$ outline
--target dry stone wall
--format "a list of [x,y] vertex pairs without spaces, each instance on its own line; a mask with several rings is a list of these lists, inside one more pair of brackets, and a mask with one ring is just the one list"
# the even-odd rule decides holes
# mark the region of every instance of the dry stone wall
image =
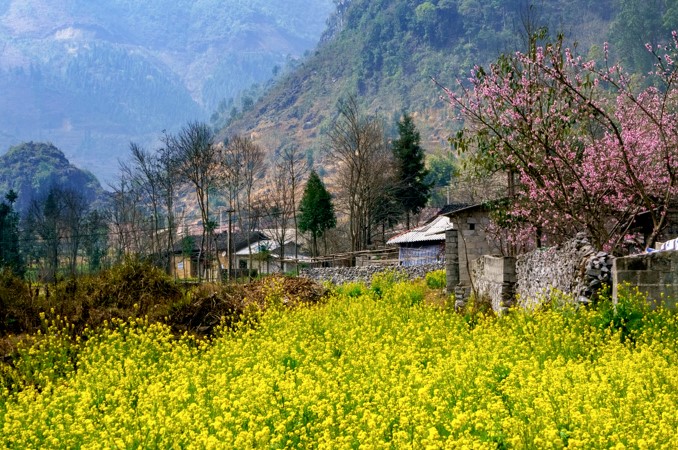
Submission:
[[308,268],[300,270],[300,276],[321,282],[327,281],[337,285],[352,282],[362,282],[369,284],[374,274],[389,270],[393,270],[401,274],[408,279],[424,278],[427,273],[445,268],[444,263],[438,263],[415,266],[388,266],[378,265],[355,267]]
[[613,262],[613,257],[605,252],[600,252],[593,248],[583,234],[578,234],[576,238],[560,246],[537,250],[517,257],[516,262],[516,285],[515,289],[519,306],[530,308],[537,306],[553,289],[572,295],[575,301],[586,303],[590,301],[591,296],[604,284],[611,285],[611,270]]

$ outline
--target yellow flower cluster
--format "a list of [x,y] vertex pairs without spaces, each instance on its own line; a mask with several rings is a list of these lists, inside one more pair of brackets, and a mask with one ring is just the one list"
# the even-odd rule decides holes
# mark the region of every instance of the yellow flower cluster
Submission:
[[0,446],[6,448],[409,448],[678,448],[678,356],[674,341],[678,327],[674,316],[667,313],[634,342],[623,342],[618,333],[591,325],[595,311],[514,313],[501,318],[483,317],[469,325],[463,316],[419,302],[423,284],[396,283],[376,295],[366,288],[350,296],[338,293],[325,304],[293,310],[270,309],[254,327],[235,331],[223,330],[209,342],[173,336],[167,326],[137,322],[117,325],[79,344],[77,369],[43,386],[0,397]]

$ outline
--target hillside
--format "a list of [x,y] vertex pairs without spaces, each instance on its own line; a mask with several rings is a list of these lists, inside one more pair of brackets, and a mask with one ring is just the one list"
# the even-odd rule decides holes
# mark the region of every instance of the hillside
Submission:
[[83,195],[88,203],[104,200],[105,193],[95,176],[89,172],[78,168],[71,164],[62,151],[51,144],[29,142],[11,148],[4,155],[0,155],[0,195],[4,196],[11,188],[18,194],[17,203],[17,210],[21,214],[27,211],[33,199],[38,199],[46,195],[50,188],[57,187],[75,190]]
[[644,52],[644,42],[668,37],[674,15],[666,6],[654,8],[629,2],[578,0],[573,1],[543,0],[528,9],[526,1],[481,2],[474,0],[355,0],[341,2],[321,45],[297,70],[284,77],[240,119],[233,121],[221,131],[220,138],[239,132],[250,133],[271,151],[282,145],[293,143],[318,154],[325,145],[324,135],[336,114],[336,101],[348,93],[357,95],[365,111],[379,114],[392,129],[402,109],[412,113],[421,132],[424,146],[430,150],[447,147],[446,139],[457,124],[452,121],[449,110],[439,98],[440,91],[430,79],[434,77],[445,86],[453,86],[458,78],[466,78],[474,64],[486,65],[495,60],[499,54],[525,48],[526,28],[546,27],[554,34],[561,31],[583,56],[600,57],[603,42],[609,40],[618,51],[611,56],[621,55],[633,70],[645,70],[649,61],[645,58],[632,58],[637,47]]
[[115,172],[117,158],[127,154],[130,139],[146,144],[156,139],[164,129],[173,130],[191,120],[207,120],[211,114],[254,83],[263,83],[318,42],[332,8],[332,0],[275,2],[271,0],[240,1],[190,0],[137,2],[126,0],[87,1],[77,0],[0,0],[0,103],[0,153],[22,141],[37,140],[53,142],[65,151],[69,158],[108,181]]

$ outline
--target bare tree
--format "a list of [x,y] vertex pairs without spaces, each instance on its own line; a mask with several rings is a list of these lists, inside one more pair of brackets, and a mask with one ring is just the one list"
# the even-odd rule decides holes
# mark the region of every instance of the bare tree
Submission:
[[65,189],[60,191],[61,201],[63,204],[62,225],[64,229],[63,233],[65,237],[68,251],[67,256],[69,274],[73,277],[77,275],[78,262],[78,258],[82,237],[89,206],[84,196],[79,192],[69,189]]
[[[174,246],[176,227],[174,215],[174,202],[178,183],[176,159],[172,153],[174,148],[168,144],[154,152],[147,151],[135,143],[131,143],[130,148],[132,156],[132,166],[125,169],[143,194],[144,203],[149,211],[151,218],[150,230],[151,234],[151,252],[162,264],[169,273],[170,270],[171,256]],[[162,139],[165,144],[169,141],[166,133]]]
[[160,251],[163,246],[161,240],[161,197],[158,162],[155,156],[135,143],[131,142],[130,147],[133,166],[130,168],[133,172],[132,176],[137,180],[138,187],[143,194],[143,198],[148,204],[151,215],[151,246],[150,253],[155,257],[159,256]]
[[[177,160],[176,168],[180,177],[190,183],[195,190],[196,198],[200,211],[202,222],[202,231],[200,247],[198,258],[198,277],[201,278],[201,273],[205,266],[203,259],[210,247],[209,242],[214,243],[214,233],[215,223],[210,219],[209,210],[209,202],[210,190],[216,187],[220,175],[219,166],[219,155],[218,148],[213,141],[214,136],[209,126],[203,123],[193,122],[184,127],[176,136],[168,136],[166,142]],[[215,244],[215,254],[219,270],[221,265]]]
[[298,219],[297,212],[299,201],[303,188],[303,182],[306,178],[310,168],[308,162],[297,146],[291,146],[284,149],[281,156],[283,163],[283,168],[286,173],[286,178],[289,183],[289,189],[290,199],[292,206],[292,217],[294,226],[295,246],[295,266],[298,271]]
[[35,241],[35,257],[43,263],[43,270],[44,278],[48,281],[56,281],[62,260],[66,260],[68,272],[72,276],[76,275],[79,249],[84,227],[84,221],[87,213],[88,205],[84,197],[78,192],[68,189],[62,189],[58,187],[51,187],[44,199],[34,199],[28,211],[26,227],[29,231],[28,238]]
[[266,182],[266,187],[263,191],[261,197],[261,202],[266,221],[266,228],[271,229],[271,236],[277,245],[280,269],[282,273],[284,270],[285,246],[289,236],[289,229],[292,223],[292,218],[294,206],[291,200],[290,187],[285,176],[284,167],[279,159],[277,160],[267,175]]
[[[249,138],[237,135],[229,141],[226,152],[228,167],[227,171],[231,173],[230,180],[232,186],[238,219],[241,231],[246,232],[248,248],[251,244],[250,235],[257,227],[258,214],[254,214],[254,192],[255,186],[264,175],[265,167],[263,150]],[[252,256],[251,251],[248,264],[252,268]]]
[[350,96],[339,102],[339,116],[329,134],[329,154],[337,164],[336,184],[340,191],[340,199],[349,218],[349,231],[352,251],[364,250],[371,241],[372,210],[388,183],[388,177],[392,163],[392,155],[384,136],[383,125],[379,120],[361,115],[356,97]]
[[165,210],[167,217],[167,237],[166,241],[167,269],[169,274],[171,262],[171,256],[174,250],[175,239],[177,232],[177,223],[174,210],[175,200],[179,184],[176,160],[171,146],[167,144],[167,133],[163,138],[164,146],[158,150],[157,161],[157,173],[158,181]]
[[147,221],[149,216],[146,206],[146,200],[142,180],[132,167],[124,162],[120,162],[120,174],[117,183],[111,186],[113,193],[110,205],[110,215],[116,242],[118,263],[126,254],[145,255],[152,251],[153,245],[152,238],[148,232],[150,225]]
[[115,246],[115,261],[119,262],[123,255],[131,249],[131,240],[127,231],[128,218],[130,215],[128,211],[128,184],[125,175],[121,174],[119,179],[116,183],[109,186],[112,191],[111,200],[109,206],[109,213],[113,234],[113,242]]

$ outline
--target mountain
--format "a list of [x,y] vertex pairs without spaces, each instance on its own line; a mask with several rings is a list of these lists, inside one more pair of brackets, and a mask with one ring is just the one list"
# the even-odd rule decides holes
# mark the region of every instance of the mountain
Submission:
[[0,152],[22,141],[37,140],[54,142],[76,163],[91,170],[104,180],[110,180],[117,171],[116,159],[127,155],[130,140],[148,145],[157,140],[163,130],[171,131],[191,120],[206,120],[215,110],[222,109],[244,89],[255,83],[264,83],[317,43],[333,7],[332,0],[302,1],[242,0],[150,0],[146,1],[114,0],[0,0],[0,102]]
[[44,143],[28,142],[11,148],[4,154],[0,156],[0,197],[3,197],[12,188],[18,195],[16,209],[21,215],[28,210],[33,199],[40,199],[46,196],[52,187],[72,190],[80,193],[89,204],[104,202],[106,195],[99,182],[93,174],[85,170],[80,169],[71,164],[62,151],[52,144]]
[[610,41],[613,49],[612,58],[624,60],[631,69],[640,72],[648,70],[650,59],[630,59],[631,49],[644,49],[644,43],[670,38],[671,24],[678,25],[671,17],[678,17],[678,6],[629,0],[537,0],[530,6],[526,0],[481,1],[477,0],[344,0],[337,2],[337,11],[329,20],[329,27],[316,51],[294,71],[284,76],[246,113],[232,121],[218,133],[221,139],[235,133],[250,134],[271,151],[288,144],[298,145],[317,156],[325,145],[324,136],[336,115],[336,100],[348,94],[355,95],[365,112],[382,116],[395,136],[395,123],[403,110],[411,112],[422,135],[422,144],[430,150],[448,148],[446,139],[459,125],[452,116],[452,111],[439,97],[442,92],[430,79],[434,76],[443,86],[454,87],[457,79],[467,79],[474,64],[488,65],[502,53],[525,49],[527,32],[547,28],[553,36],[560,31],[581,55],[598,58],[602,55],[603,41]]

